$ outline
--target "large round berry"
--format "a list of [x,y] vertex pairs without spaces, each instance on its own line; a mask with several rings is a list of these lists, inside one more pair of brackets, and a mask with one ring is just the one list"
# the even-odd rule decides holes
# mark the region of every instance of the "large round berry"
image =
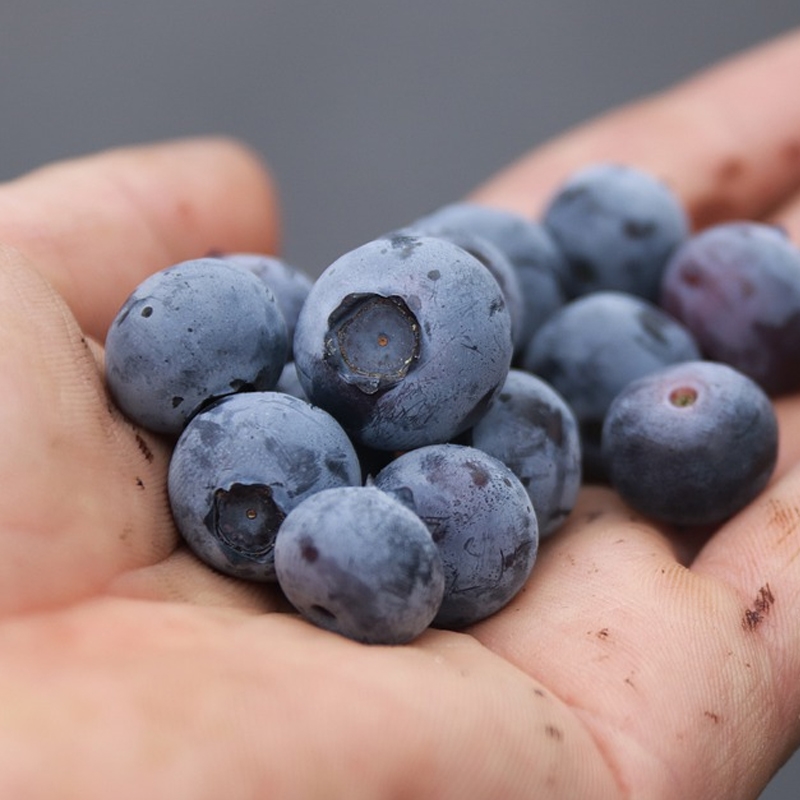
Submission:
[[169,498],[176,524],[192,550],[206,563],[230,575],[253,580],[274,580],[274,544],[277,531],[291,509],[309,495],[326,488],[361,484],[361,469],[357,455],[346,433],[330,415],[298,398],[277,392],[261,392],[236,395],[222,400],[193,417],[178,440],[171,459],[168,477]]
[[749,503],[767,485],[777,458],[777,422],[770,400],[755,382],[727,365],[707,360],[674,365],[651,374],[628,385],[612,403],[603,425],[602,446],[610,481],[625,501],[635,509],[656,520],[684,526],[709,525],[724,521]]
[[521,588],[531,572],[538,551],[538,528],[536,515],[525,489],[511,470],[498,460],[477,448],[452,444],[426,446],[403,454],[385,466],[375,477],[373,485],[405,501],[426,523],[442,557],[446,582],[444,597],[433,625],[445,628],[462,628],[494,613],[507,604]]
[[375,644],[402,644],[415,638],[429,626],[442,602],[444,579],[441,559],[426,527],[419,517],[397,500],[373,487],[361,486],[326,490],[307,499],[290,512],[279,531],[275,547],[275,565],[278,582],[287,598],[305,617],[317,625],[361,642]]
[[566,283],[567,293],[573,297],[601,290],[625,291],[656,301],[663,267],[675,248],[684,241],[689,232],[688,218],[682,205],[668,186],[647,172],[625,165],[599,162],[574,172],[555,193],[544,213],[544,223],[565,255],[568,263]]
[[272,292],[252,272],[214,257],[183,262],[149,276],[132,292],[112,322],[106,339],[105,365],[108,387],[117,405],[133,421],[155,432],[176,435],[198,410],[218,398],[238,392],[273,389],[281,373],[288,353],[286,324]]
[[756,381],[770,394],[787,393],[800,388],[800,250],[781,228],[752,221],[734,221],[716,225],[693,236],[674,255],[665,269],[661,290],[661,305],[686,325],[693,333],[702,351],[708,358],[730,364]]
[[582,461],[579,429],[574,413],[564,399],[547,383],[536,376],[518,369],[511,369],[498,397],[484,416],[469,432],[469,443],[497,458],[508,466],[520,480],[528,493],[536,513],[540,536],[544,537],[556,531],[570,514],[576,501],[582,478]]
[[334,415],[357,442],[379,449],[400,450],[449,440],[471,426],[483,414],[505,379],[512,356],[510,317],[499,284],[485,266],[459,246],[439,238],[397,235],[366,243],[336,260],[316,281],[302,309],[295,332],[294,359],[298,377],[309,399]]
[[682,324],[653,304],[639,297],[621,292],[603,291],[583,296],[568,303],[546,322],[529,343],[522,360],[523,368],[539,376],[553,387],[566,401],[577,418],[580,427],[584,472],[584,479],[593,481],[605,478],[600,449],[600,435],[604,416],[613,398],[632,380],[669,364],[700,358],[700,352],[691,334]]

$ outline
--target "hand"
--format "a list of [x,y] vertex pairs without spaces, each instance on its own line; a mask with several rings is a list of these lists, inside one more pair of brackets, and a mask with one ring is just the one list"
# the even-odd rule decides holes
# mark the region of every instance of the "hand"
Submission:
[[[800,397],[780,399],[781,450],[778,470],[766,493],[706,541],[694,544],[635,516],[606,488],[586,487],[566,528],[544,544],[528,587],[504,610],[465,634],[430,630],[411,646],[364,647],[298,620],[269,588],[241,584],[208,570],[182,548],[170,518],[164,485],[169,452],[165,442],[130,425],[109,403],[103,387],[101,342],[113,314],[134,285],[153,270],[216,250],[273,250],[278,246],[276,204],[270,178],[253,153],[227,140],[199,140],[117,151],[46,168],[0,188],[0,359],[5,386],[0,405],[0,796],[12,798],[355,798],[754,798],[800,740]],[[737,216],[778,221],[800,239],[800,107],[791,102],[800,65],[800,33],[793,33],[653,98],[598,119],[537,150],[476,191],[474,199],[534,214],[565,174],[588,161],[617,158],[665,177],[684,199],[697,225]]]

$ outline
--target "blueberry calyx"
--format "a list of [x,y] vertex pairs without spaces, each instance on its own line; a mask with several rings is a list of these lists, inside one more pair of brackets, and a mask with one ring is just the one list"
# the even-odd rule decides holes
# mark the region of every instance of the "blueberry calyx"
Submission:
[[419,356],[420,344],[420,325],[402,298],[369,293],[348,295],[330,316],[325,344],[326,360],[333,364],[343,380],[367,394],[373,394],[391,387],[402,381]]
[[259,557],[265,555],[273,548],[276,534],[285,516],[273,499],[271,488],[266,485],[233,483],[229,489],[218,488],[214,494],[213,504],[207,523],[221,543],[242,555],[249,557]]
[[698,400],[698,393],[696,389],[690,386],[682,386],[672,390],[669,395],[669,400],[672,405],[680,408],[693,405]]

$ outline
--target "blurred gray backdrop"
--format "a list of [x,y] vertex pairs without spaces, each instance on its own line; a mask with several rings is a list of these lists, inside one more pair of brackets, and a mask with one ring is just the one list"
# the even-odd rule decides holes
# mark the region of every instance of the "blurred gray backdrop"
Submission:
[[[42,163],[111,146],[189,134],[222,132],[242,137],[267,156],[281,186],[285,221],[285,257],[315,275],[344,250],[459,196],[535,144],[613,105],[665,87],[715,60],[800,23],[799,0],[441,0],[316,0],[137,0],[133,2],[89,0],[6,0],[0,12],[0,179],[8,179]],[[763,800],[800,799],[800,757],[795,757],[764,792]]]

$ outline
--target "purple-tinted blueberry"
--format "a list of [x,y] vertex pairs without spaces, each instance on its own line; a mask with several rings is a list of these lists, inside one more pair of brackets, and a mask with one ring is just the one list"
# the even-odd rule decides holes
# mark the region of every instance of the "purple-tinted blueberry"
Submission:
[[513,349],[509,314],[499,284],[482,264],[462,248],[441,238],[396,235],[369,242],[341,256],[318,277],[301,311],[295,333],[294,360],[300,382],[310,401],[330,411],[357,442],[376,449],[402,450],[451,439],[474,424],[498,392],[509,369]]
[[654,520],[681,526],[706,526],[721,523],[747,505],[766,485],[774,469],[777,455],[777,421],[769,398],[755,382],[733,368],[719,362],[701,361],[673,365],[632,382],[619,394],[610,407],[603,428],[602,444],[611,484],[631,507]]
[[670,315],[643,298],[620,292],[606,291],[589,294],[571,301],[551,317],[531,340],[523,355],[522,367],[546,381],[563,397],[574,413],[580,427],[584,477],[588,481],[601,481],[605,478],[600,447],[600,438],[603,419],[612,400],[629,382],[669,364],[701,358],[698,347],[689,331]]
[[175,445],[168,472],[168,495],[176,525],[193,552],[207,564],[229,575],[259,581],[274,581],[274,542],[278,529],[290,510],[305,498],[325,488],[361,484],[360,465],[354,447],[339,424],[329,414],[296,397],[276,392],[257,392],[230,396],[203,410],[188,423]]
[[533,567],[538,552],[538,528],[536,515],[527,492],[513,472],[499,460],[476,448],[452,443],[424,447],[407,452],[394,459],[375,476],[374,485],[403,501],[424,520],[441,555],[445,577],[444,597],[433,624],[442,628],[459,629],[485,618],[507,605],[523,586]]
[[729,364],[753,379],[771,396],[800,389],[800,250],[781,228],[753,221],[732,221],[714,226],[692,236],[671,258],[663,275],[660,304],[692,331],[706,358]]
[[460,231],[486,239],[500,249],[516,270],[521,289],[524,308],[522,329],[519,334],[519,341],[523,343],[530,339],[535,331],[566,299],[562,284],[566,276],[566,259],[550,234],[541,223],[511,211],[470,202],[456,202],[444,206],[414,222],[412,228]]
[[297,317],[313,283],[312,278],[297,267],[278,257],[264,254],[244,252],[224,253],[220,257],[230,262],[246,268],[264,282],[273,293],[286,322],[289,347],[291,348]]
[[279,531],[275,547],[275,564],[278,582],[287,598],[303,616],[318,626],[363,643],[392,645],[406,643],[416,638],[430,625],[440,605],[444,589],[444,576],[440,555],[424,523],[402,503],[374,487],[363,486],[325,490],[307,499],[290,512]]
[[569,296],[574,297],[600,290],[619,290],[656,302],[662,273],[668,259],[689,234],[688,217],[679,199],[665,183],[644,171],[621,164],[599,163],[580,169],[567,178],[554,194],[544,212],[543,222],[567,258],[566,290]]
[[561,526],[573,509],[582,481],[580,434],[576,418],[566,401],[548,384],[536,376],[518,369],[511,369],[500,393],[485,415],[470,432],[469,440],[472,445],[499,459],[511,469],[526,489],[536,513],[540,537],[549,536]]
[[131,420],[155,432],[177,436],[191,416],[216,399],[239,392],[273,389],[287,358],[288,347],[285,322],[271,291],[251,272],[214,257],[182,262],[148,277],[129,296],[111,324],[105,343],[105,368],[108,387],[116,404]]

